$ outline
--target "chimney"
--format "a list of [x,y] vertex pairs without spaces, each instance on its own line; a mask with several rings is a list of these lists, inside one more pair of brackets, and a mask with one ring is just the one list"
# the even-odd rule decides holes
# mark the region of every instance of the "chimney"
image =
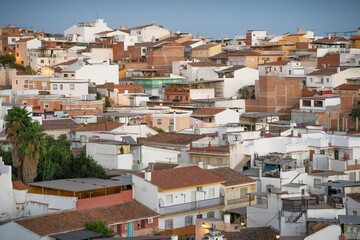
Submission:
[[340,67],[337,67],[337,72],[338,74],[341,70]]
[[149,181],[150,183],[151,179],[151,171],[145,171],[145,180]]

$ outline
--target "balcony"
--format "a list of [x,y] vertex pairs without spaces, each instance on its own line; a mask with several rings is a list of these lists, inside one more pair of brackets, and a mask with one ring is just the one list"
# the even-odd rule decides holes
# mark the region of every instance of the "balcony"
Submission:
[[255,196],[250,196],[250,200],[249,201],[249,197],[241,198],[227,200],[227,205],[232,205],[236,204],[241,203],[252,201],[256,200],[255,199]]
[[166,215],[183,212],[205,209],[210,207],[223,206],[224,204],[224,197],[217,197],[219,198],[214,198],[210,199],[197,201],[174,205],[163,207],[159,207],[159,213],[162,215]]

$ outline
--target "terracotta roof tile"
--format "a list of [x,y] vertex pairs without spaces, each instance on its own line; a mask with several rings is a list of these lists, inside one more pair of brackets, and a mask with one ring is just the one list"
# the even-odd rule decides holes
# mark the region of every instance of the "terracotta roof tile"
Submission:
[[258,66],[284,66],[288,64],[290,62],[288,61],[279,60],[279,61],[268,62],[263,64],[259,64]]
[[218,176],[226,180],[226,182],[222,185],[226,186],[230,186],[248,183],[253,183],[257,181],[236,171],[228,167],[221,167],[223,168],[218,168],[207,170]]
[[101,122],[99,123],[89,123],[86,125],[82,125],[76,129],[77,132],[92,131],[111,131],[124,125],[123,123],[113,122]]
[[25,42],[35,39],[36,38],[22,38],[24,39],[19,39],[21,40],[16,41],[16,43]]
[[226,110],[225,108],[202,108],[193,112],[192,116],[202,116],[200,115],[209,116],[213,116],[217,114]]
[[226,52],[222,52],[220,53],[210,57],[209,59],[214,59],[212,60],[221,59],[228,59],[228,53]]
[[[151,183],[159,188],[163,190],[177,189],[179,188],[200,186],[206,184],[217,183],[221,183],[225,182],[224,179],[208,171],[196,166],[191,166],[187,167],[183,167],[172,169],[159,170],[151,172]],[[144,179],[144,172],[135,174],[140,177]]]
[[199,46],[192,49],[193,51],[196,50],[194,51],[199,50],[207,50],[215,46],[219,45],[221,44],[213,44],[209,43],[211,44],[204,44]]
[[[332,75],[338,72],[338,68],[339,67],[326,67],[328,68],[323,68],[319,70],[316,70],[306,75],[311,76],[321,76],[326,75],[324,76]],[[342,71],[348,68],[344,67],[340,67],[340,69],[339,70]]]
[[28,189],[27,184],[26,186],[23,182],[22,184],[22,181],[14,181],[12,182],[13,186],[13,189],[20,190],[26,190]]
[[275,229],[270,226],[266,226],[268,227],[261,227],[245,228],[241,228],[239,231],[235,232],[223,232],[224,236],[227,240],[250,240],[248,239],[255,240],[271,240],[276,239],[276,235],[280,233]]
[[45,130],[58,129],[65,129],[69,128],[71,129],[76,128],[80,125],[72,119],[70,118],[66,118],[68,119],[46,119],[42,120],[42,126]]
[[352,90],[356,91],[360,90],[360,84],[348,84],[344,83],[346,84],[342,84],[334,88],[336,90]]
[[216,67],[225,66],[227,65],[211,62],[191,62],[193,63],[189,63],[187,64],[193,67]]
[[159,215],[156,212],[148,208],[136,201],[131,201],[116,205],[106,207],[89,209],[85,210],[70,211],[54,214],[18,220],[16,222],[31,231],[43,236],[75,230],[84,229],[85,222],[92,220],[102,220],[109,224],[120,223],[124,223],[130,220],[142,219],[150,217],[155,217]]
[[170,133],[161,133],[151,136],[147,138],[139,139],[140,144],[141,143],[158,143],[169,144],[186,145],[190,144],[192,142],[206,137],[206,135],[185,134],[178,133],[174,133],[168,132]]

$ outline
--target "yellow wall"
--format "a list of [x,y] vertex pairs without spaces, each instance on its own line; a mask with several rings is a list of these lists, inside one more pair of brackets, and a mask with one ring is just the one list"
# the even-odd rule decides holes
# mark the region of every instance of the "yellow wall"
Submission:
[[[248,206],[249,204],[249,197],[247,194],[245,198],[240,199],[240,189],[246,188],[247,189],[247,193],[254,192],[256,191],[256,184],[254,183],[250,183],[246,185],[245,184],[243,185],[232,188],[227,188],[225,194],[225,209],[233,209]],[[229,203],[228,200],[231,200],[233,195],[232,195],[231,191],[234,191],[235,199],[240,202],[232,204],[227,204]],[[251,205],[255,204],[256,202],[255,198],[253,196],[251,203]]]
[[[170,121],[171,120],[175,119],[174,118],[172,114],[169,114],[165,116],[154,116],[152,119],[152,126],[158,128],[159,128],[165,131],[169,131]],[[190,126],[190,116],[188,115],[180,116],[176,115],[176,119],[175,121],[176,127],[176,131],[191,127]],[[158,124],[158,120],[160,119],[161,120],[161,124]]]

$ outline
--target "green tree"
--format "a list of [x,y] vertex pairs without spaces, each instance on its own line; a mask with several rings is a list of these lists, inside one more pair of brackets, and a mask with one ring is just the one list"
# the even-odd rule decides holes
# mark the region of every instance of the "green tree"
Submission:
[[24,183],[33,182],[37,175],[37,171],[38,163],[40,159],[44,154],[46,150],[46,146],[44,129],[40,126],[39,122],[35,121],[20,134],[21,138],[21,142],[19,146],[19,156],[21,160],[22,175],[22,179]]
[[353,119],[360,118],[360,107],[356,107],[358,108],[353,108],[351,114],[351,115]]
[[72,178],[79,177],[77,178],[88,177],[103,177],[107,174],[106,173],[103,167],[96,162],[93,158],[86,156],[86,152],[81,152],[81,153],[75,156],[71,155],[71,161],[69,169],[71,170],[66,175],[67,178]]
[[25,108],[15,107],[8,111],[8,113],[5,117],[5,123],[6,139],[10,142],[11,146],[11,155],[13,167],[17,169],[18,177],[22,180],[22,162],[19,157],[19,147],[22,142],[22,134],[26,129],[30,127],[31,123],[31,119],[29,115],[30,114]]
[[112,237],[113,234],[111,230],[108,226],[105,221],[97,220],[90,220],[85,223],[85,227],[86,229],[103,235],[103,237],[108,237],[106,238]]
[[14,64],[16,60],[15,56],[8,54],[4,55],[0,55],[0,63],[4,65],[5,64]]

